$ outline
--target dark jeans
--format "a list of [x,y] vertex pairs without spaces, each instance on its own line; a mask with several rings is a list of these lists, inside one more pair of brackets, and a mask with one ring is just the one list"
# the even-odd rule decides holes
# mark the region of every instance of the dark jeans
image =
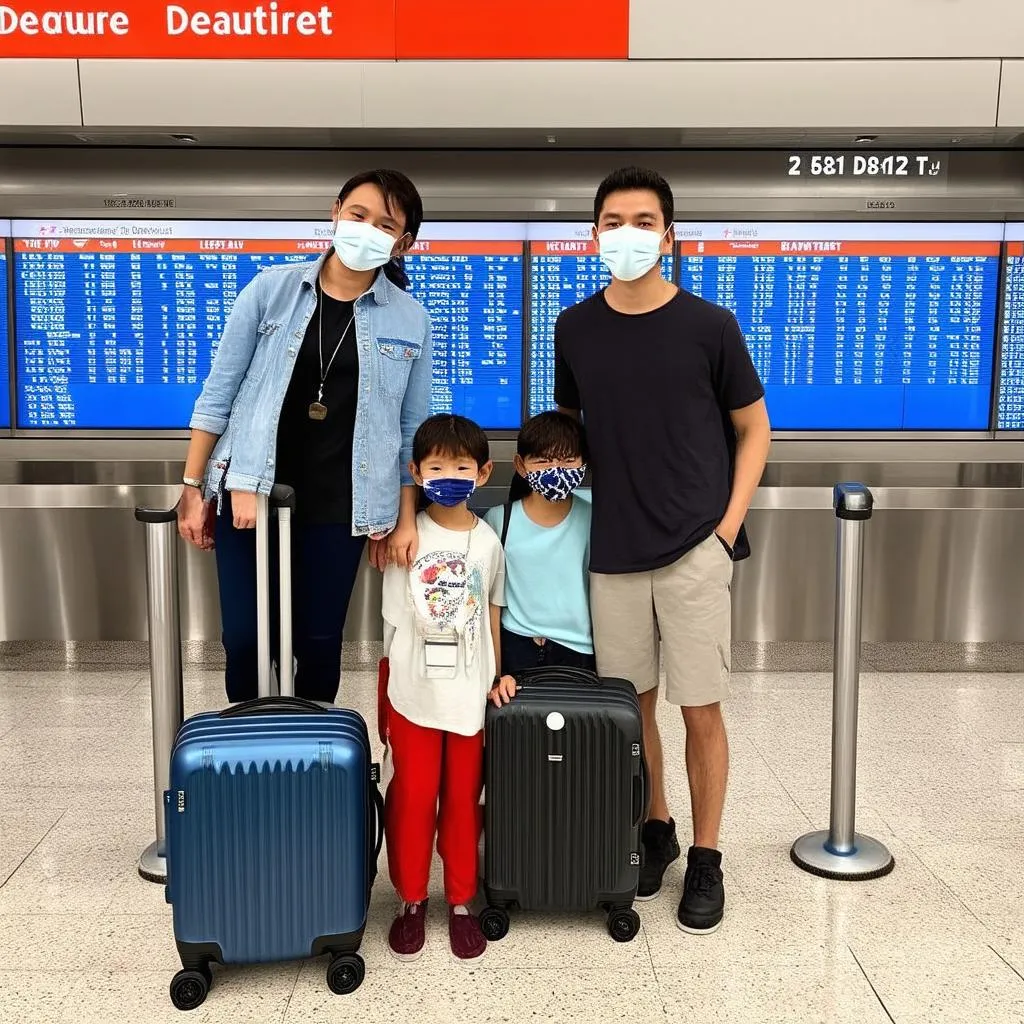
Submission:
[[535,643],[534,639],[511,632],[503,627],[501,631],[501,666],[503,674],[512,674],[525,669],[548,666],[560,666],[596,670],[596,656],[581,653],[550,640],[541,645]]
[[[297,696],[334,703],[340,684],[342,636],[349,603],[365,544],[365,538],[353,538],[347,525],[311,525],[294,522],[292,533],[293,636],[296,665],[295,692]],[[226,499],[215,528],[215,548],[222,620],[222,639],[226,657],[225,685],[229,703],[255,698],[258,692],[257,671],[258,666],[255,529],[237,530],[232,524],[230,501]],[[275,665],[279,658],[279,598],[276,523],[271,524],[271,655]]]

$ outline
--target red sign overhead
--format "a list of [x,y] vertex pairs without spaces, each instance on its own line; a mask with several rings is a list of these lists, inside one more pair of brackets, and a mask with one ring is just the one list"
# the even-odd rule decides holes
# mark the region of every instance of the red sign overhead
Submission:
[[410,255],[427,257],[432,256],[509,255],[522,255],[523,243],[512,241],[499,241],[427,240],[414,243],[410,250]]
[[628,58],[629,0],[397,0],[396,55],[401,59],[623,59]]
[[680,245],[681,256],[731,256],[742,257],[773,256],[806,257],[866,256],[966,257],[998,256],[1001,248],[998,242],[942,241],[885,241],[839,240],[747,241],[730,241],[685,242]]
[[310,254],[310,259],[329,248],[330,240],[290,239],[261,239],[117,238],[20,238],[14,240],[14,252],[29,254],[67,253],[98,254],[122,253],[144,255],[148,253],[195,253],[219,256],[232,253],[254,254]]
[[360,0],[179,0],[55,0],[51,3],[8,0],[0,4],[0,58],[371,60],[418,59],[506,60],[511,59],[615,59],[628,57],[628,0]]
[[598,255],[598,249],[596,243],[591,239],[586,240],[578,239],[576,240],[561,240],[531,241],[530,246],[530,253],[534,256],[574,256],[581,257]]

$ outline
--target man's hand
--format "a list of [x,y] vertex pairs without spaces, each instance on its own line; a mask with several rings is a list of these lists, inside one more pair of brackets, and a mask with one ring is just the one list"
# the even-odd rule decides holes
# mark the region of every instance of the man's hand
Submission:
[[401,568],[409,568],[415,560],[418,549],[418,532],[414,518],[410,523],[406,524],[400,522],[396,528],[386,539],[386,564],[393,564]]
[[513,676],[506,675],[501,677],[499,681],[491,690],[488,695],[488,699],[498,707],[510,703],[518,690],[518,685]]
[[739,530],[738,526],[734,527],[724,519],[716,528],[715,532],[719,538],[725,542],[731,549],[735,548],[736,541],[738,537]]
[[252,529],[256,527],[257,507],[257,496],[255,492],[232,491],[231,496],[231,501],[233,520],[233,524],[236,529]]

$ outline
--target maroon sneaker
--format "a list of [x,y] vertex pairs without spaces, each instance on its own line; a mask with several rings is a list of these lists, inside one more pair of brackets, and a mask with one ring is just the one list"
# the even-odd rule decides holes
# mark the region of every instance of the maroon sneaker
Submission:
[[391,925],[388,937],[388,945],[393,956],[400,961],[409,962],[417,960],[422,954],[425,943],[425,925],[427,901],[417,904],[403,904],[402,909]]
[[451,952],[456,959],[464,962],[475,961],[483,956],[487,948],[487,941],[481,930],[477,917],[469,912],[465,907],[449,907],[449,933]]

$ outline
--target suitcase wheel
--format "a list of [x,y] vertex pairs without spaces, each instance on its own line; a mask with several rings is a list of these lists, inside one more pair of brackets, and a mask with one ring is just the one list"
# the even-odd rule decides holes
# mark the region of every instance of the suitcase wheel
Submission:
[[480,927],[487,941],[499,941],[505,937],[509,931],[510,921],[509,916],[506,911],[500,908],[489,906],[483,910],[479,918]]
[[175,975],[170,984],[170,999],[177,1010],[188,1011],[198,1008],[206,999],[212,980],[212,976],[208,967],[204,967],[200,970],[192,969],[185,969],[180,971]]
[[357,954],[338,954],[331,958],[326,977],[328,986],[332,992],[338,995],[345,995],[350,994],[359,988],[365,977],[365,964],[361,956]]
[[616,942],[629,942],[638,934],[641,922],[638,914],[630,907],[629,909],[611,911],[608,918],[608,929],[611,936]]

